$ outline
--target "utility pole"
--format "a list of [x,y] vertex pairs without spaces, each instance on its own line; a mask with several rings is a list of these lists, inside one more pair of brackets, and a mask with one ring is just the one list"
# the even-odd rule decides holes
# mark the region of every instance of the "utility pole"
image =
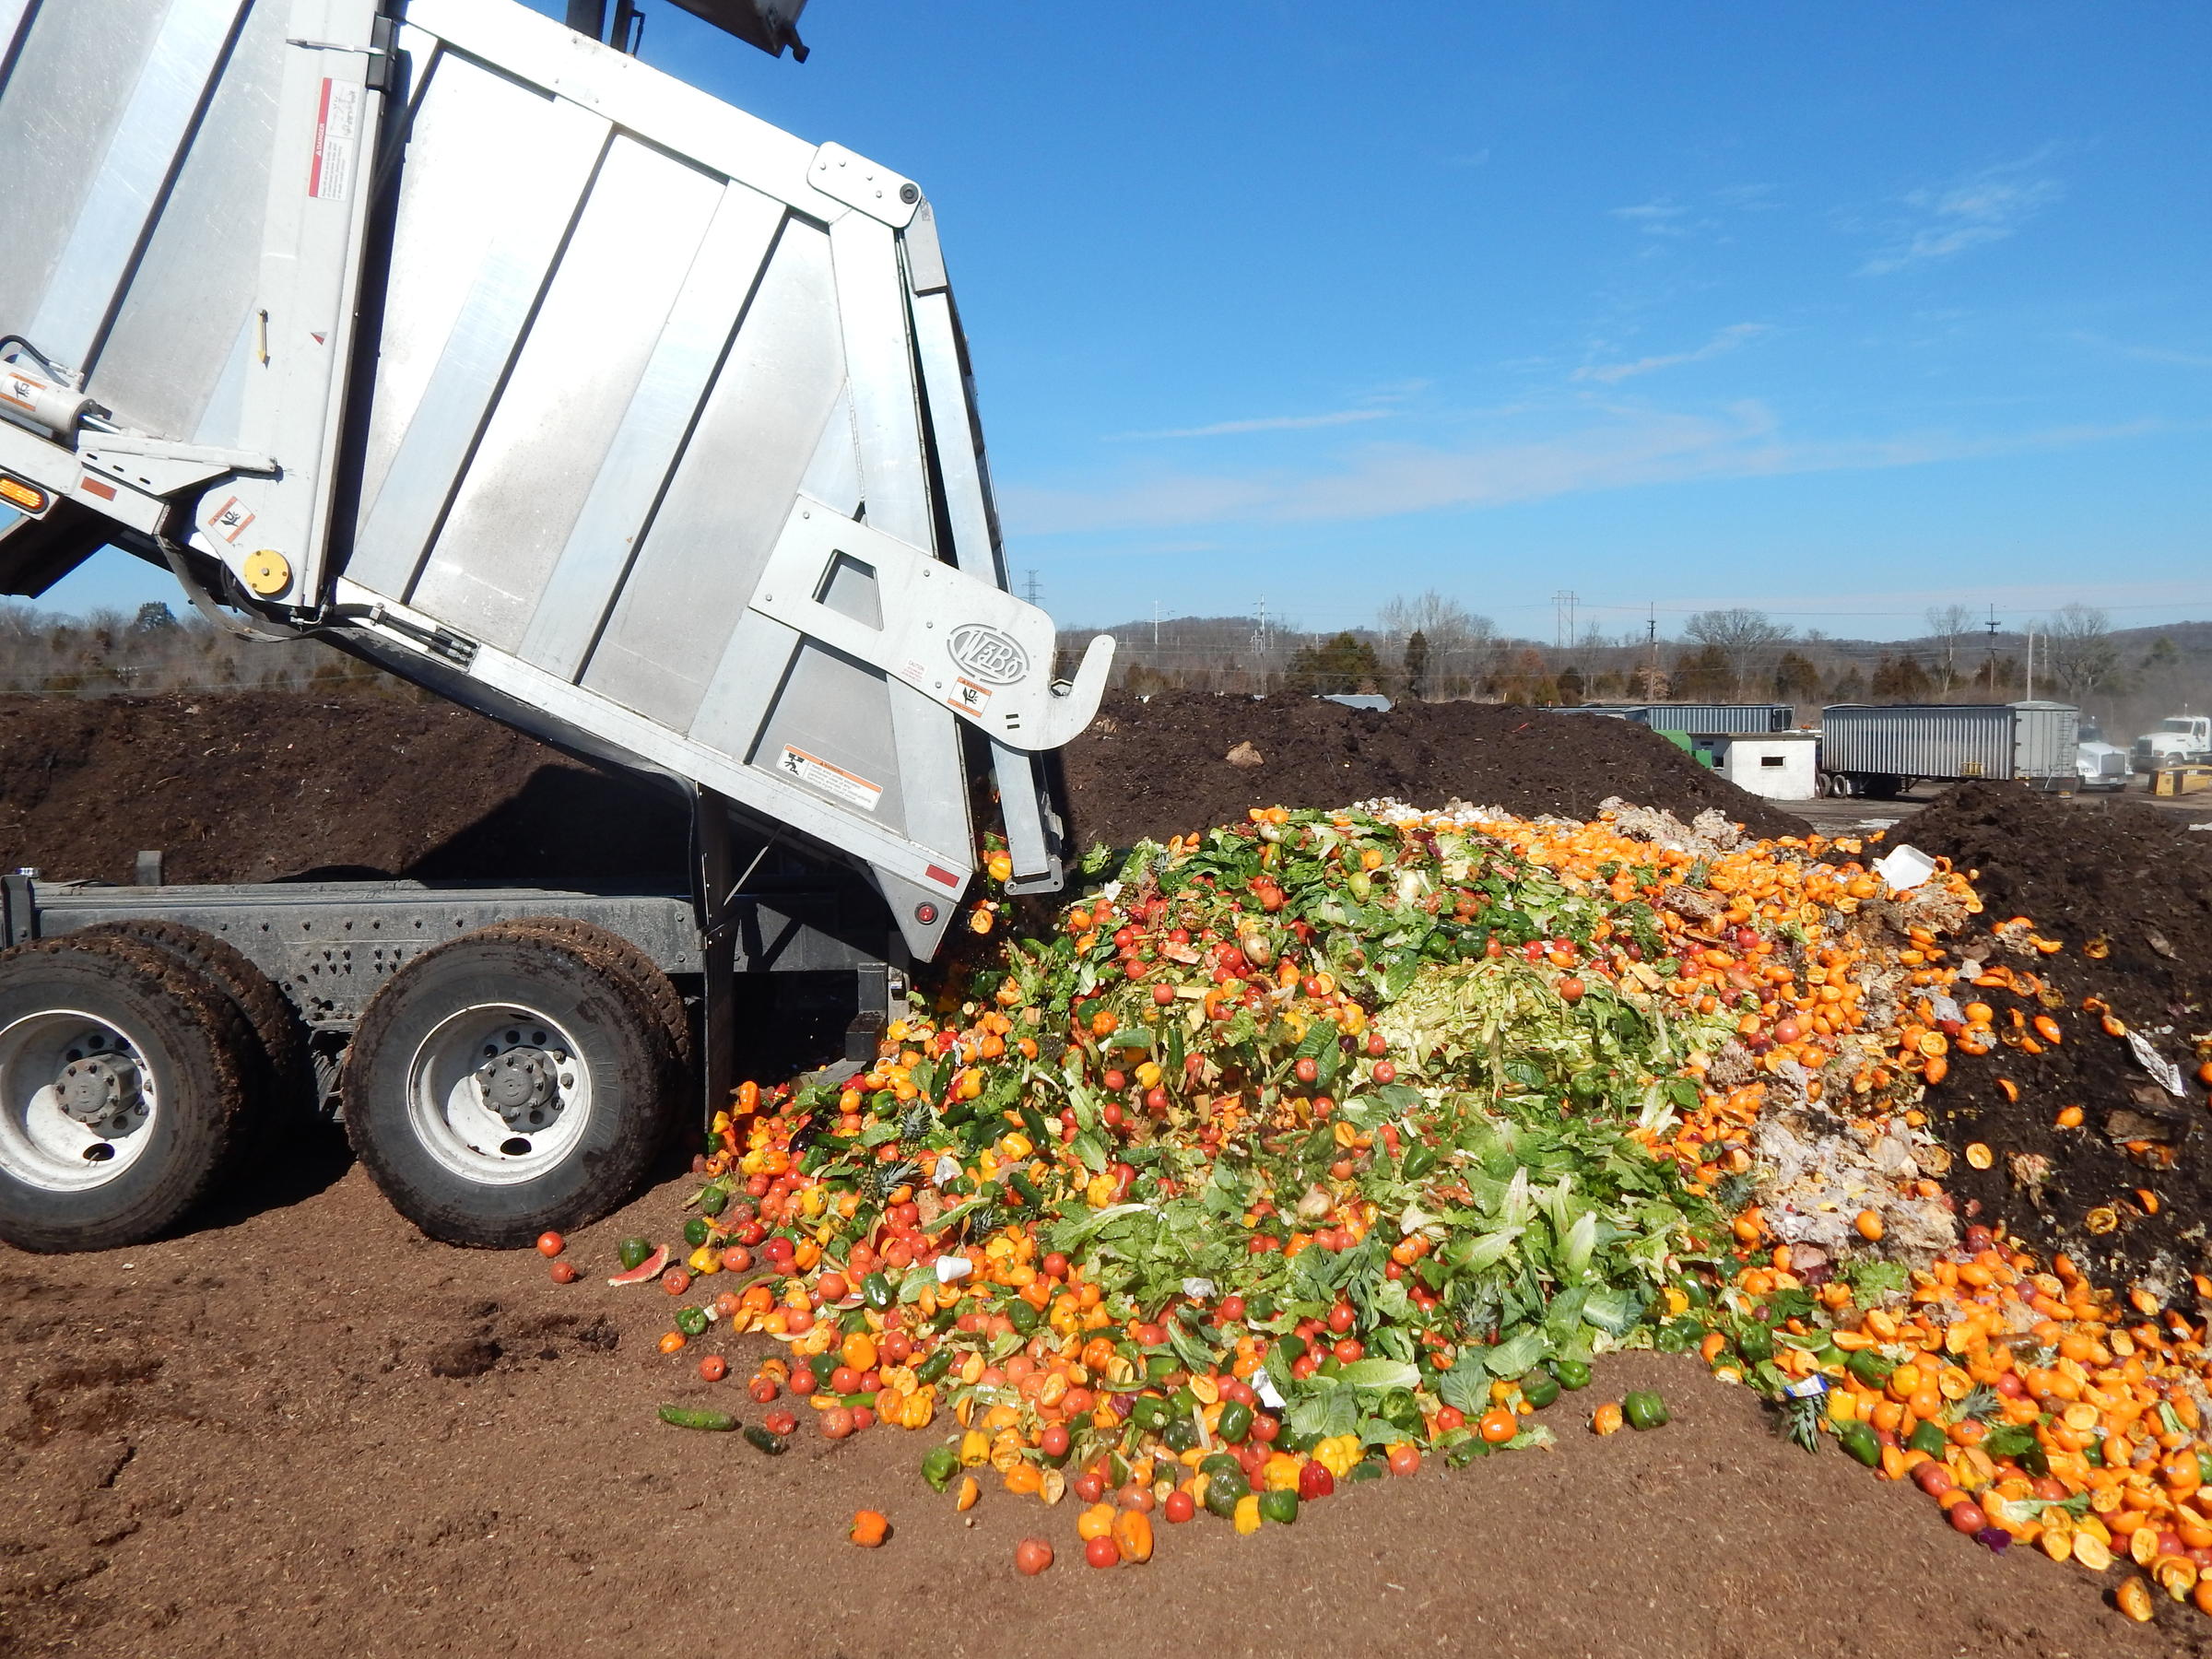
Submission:
[[1659,653],[1656,637],[1655,602],[1651,602],[1647,613],[1647,664],[1644,694],[1647,698],[1653,696],[1659,675]]
[[2034,699],[2034,661],[2035,631],[2031,624],[2026,632],[2025,700],[2031,702]]
[[1156,599],[1152,605],[1152,643],[1153,651],[1157,654],[1159,645],[1160,603]]

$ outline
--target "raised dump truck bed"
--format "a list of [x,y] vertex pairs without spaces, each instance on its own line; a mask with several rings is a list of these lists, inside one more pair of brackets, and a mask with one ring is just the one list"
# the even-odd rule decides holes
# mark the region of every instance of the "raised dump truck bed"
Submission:
[[[434,994],[410,982],[418,930],[356,1017],[306,1008],[278,962],[244,948],[242,961],[348,1050],[342,1100],[361,1154],[411,1217],[445,1236],[503,1241],[606,1206],[641,1168],[631,1124],[696,1071],[717,1103],[735,1076],[729,1014],[739,969],[830,959],[865,971],[877,1004],[901,960],[933,955],[978,871],[983,830],[1001,832],[1014,891],[1057,888],[1065,857],[1053,751],[1089,722],[1111,664],[1107,639],[1057,681],[1053,620],[1008,593],[968,359],[930,205],[913,181],[834,145],[809,144],[505,0],[1,0],[0,212],[14,228],[0,283],[0,493],[29,512],[0,535],[0,589],[35,595],[109,542],[164,565],[225,626],[320,639],[571,750],[671,780],[697,803],[686,947],[663,949],[668,912],[640,895],[510,894],[482,925],[560,917],[586,928]],[[119,1004],[96,1018],[98,1088],[42,1076],[87,1065],[81,1033],[52,1037],[34,949],[0,962],[0,1233],[39,1246],[128,1241],[217,1165],[146,1125],[229,1110],[195,1104],[184,1067],[171,1088]],[[578,1071],[579,1030],[548,1060],[552,1016],[501,1024],[482,1078],[381,1052],[392,1041],[438,1044],[435,1006],[389,1033],[378,1015],[465,994],[528,1013],[534,974],[596,973],[662,1030],[620,1064],[653,1075],[648,1105]],[[313,930],[338,906],[397,916],[417,897],[283,888],[218,899],[166,888],[118,901],[111,930],[188,957],[239,904]],[[571,1150],[557,1159],[484,1102],[519,1072]],[[739,937],[772,870],[785,928],[821,938],[740,959]],[[88,899],[22,894],[20,940],[72,932]],[[246,1054],[230,1099],[270,1067]]]

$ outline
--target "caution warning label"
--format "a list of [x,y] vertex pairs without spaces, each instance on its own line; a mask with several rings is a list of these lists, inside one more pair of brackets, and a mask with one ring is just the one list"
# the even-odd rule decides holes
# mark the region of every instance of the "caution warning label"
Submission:
[[786,744],[781,753],[777,769],[783,774],[874,814],[883,793],[882,786],[802,749]]

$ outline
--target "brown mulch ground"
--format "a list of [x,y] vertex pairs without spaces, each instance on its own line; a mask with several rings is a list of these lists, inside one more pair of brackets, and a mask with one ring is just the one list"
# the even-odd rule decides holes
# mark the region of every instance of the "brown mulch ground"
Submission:
[[[2000,1559],[1941,1527],[1916,1491],[1875,1480],[1832,1449],[1810,1457],[1780,1441],[1748,1393],[1712,1382],[1693,1357],[1627,1356],[1601,1365],[1597,1393],[1661,1386],[1676,1418],[1667,1430],[1594,1440],[1559,1405],[1559,1451],[1488,1458],[1465,1471],[1354,1487],[1250,1539],[1208,1518],[1161,1532],[1152,1565],[1098,1573],[1081,1564],[1072,1500],[1054,1510],[994,1491],[965,1519],[912,1473],[926,1437],[877,1430],[839,1445],[804,1435],[783,1459],[657,1423],[656,1405],[711,1400],[751,1420],[749,1347],[716,1386],[654,1353],[668,1300],[653,1287],[610,1291],[600,1283],[619,1235],[665,1226],[682,1200],[673,1182],[571,1243],[592,1277],[556,1288],[535,1254],[461,1253],[424,1241],[341,1159],[306,1159],[258,1210],[220,1214],[186,1237],[126,1252],[58,1259],[0,1255],[0,1653],[392,1654],[541,1653],[645,1659],[739,1650],[799,1659],[1053,1653],[1069,1655],[1480,1653],[1533,1659],[1749,1659],[1768,1653],[2068,1657],[2201,1652],[2212,1621],[2178,1607],[2143,1630],[2100,1606],[2103,1582],[2018,1547]],[[880,1552],[842,1542],[853,1510],[882,1508],[896,1530]],[[1012,1571],[1014,1541],[1033,1533],[1054,1543],[1057,1564],[1033,1582]]]
[[[2065,1249],[2106,1283],[2147,1282],[2161,1300],[2192,1306],[2191,1274],[2212,1271],[2212,1120],[2194,1072],[2212,1048],[2212,837],[2186,830],[2187,818],[2136,802],[2068,803],[1994,784],[1962,784],[1892,833],[1977,874],[1985,925],[2024,914],[2065,949],[2029,959],[1997,951],[1989,959],[2034,971],[2049,987],[2041,998],[1978,989],[2008,1027],[2010,1011],[2046,1013],[2062,1027],[2062,1043],[2037,1056],[2009,1045],[1979,1061],[1963,1058],[1930,1100],[1934,1125],[1959,1152],[1977,1141],[1994,1151],[1993,1169],[1975,1172],[1961,1156],[1950,1178],[1957,1195],[2048,1249]],[[2093,996],[2182,1069],[2184,1091],[2179,1098],[2157,1084],[2125,1042],[2105,1033]],[[2067,1104],[2085,1109],[2080,1127],[2059,1128],[2055,1115]],[[2095,1231],[2087,1218],[2103,1209],[2117,1227]],[[2006,1099],[2000,1079],[2019,1088],[2018,1103]],[[2094,941],[2108,952],[2100,959],[2084,951]]]
[[[358,693],[339,697],[213,695],[84,700],[0,697],[0,867],[38,866],[51,875],[128,882],[137,851],[160,846],[172,882],[270,880],[320,871],[552,882],[640,876],[681,881],[687,827],[674,790],[599,771],[450,703]],[[1065,754],[1078,843],[1119,844],[1241,819],[1253,803],[1330,807],[1384,794],[1434,806],[1454,797],[1525,813],[1589,817],[1611,794],[1688,817],[1712,806],[1760,834],[1803,834],[1804,821],[1722,781],[1666,741],[1623,722],[1474,703],[1406,705],[1383,715],[1308,699],[1178,696],[1116,700]],[[1261,754],[1257,767],[1232,767],[1224,757],[1245,742]]]
[[[653,1351],[668,1312],[658,1290],[552,1286],[538,1257],[454,1252],[416,1235],[331,1142],[310,1136],[176,1240],[108,1255],[36,1259],[0,1248],[0,1654],[499,1652],[691,1655],[740,1642],[790,1658],[890,1654],[1485,1651],[1514,1655],[1994,1654],[2033,1658],[2206,1651],[2212,1623],[2175,1607],[2144,1630],[2100,1605],[2109,1584],[2017,1548],[1999,1559],[1939,1527],[1918,1495],[1783,1443],[1748,1394],[1712,1383],[1693,1359],[1626,1356],[1601,1368],[1598,1394],[1658,1384],[1676,1408],[1670,1429],[1595,1441],[1559,1406],[1560,1449],[1354,1488],[1249,1540],[1209,1520],[1163,1533],[1153,1565],[1099,1574],[1081,1566],[1073,1512],[994,1494],[964,1519],[912,1476],[924,1439],[879,1430],[838,1446],[806,1436],[782,1461],[656,1423],[655,1405],[708,1397],[757,1418],[734,1381],[711,1387]],[[0,864],[124,879],[139,846],[165,846],[173,879],[264,878],[326,866],[553,880],[660,865],[683,841],[677,807],[439,703],[207,699],[0,704]],[[1319,704],[1119,705],[1068,757],[1085,833],[1110,841],[1237,817],[1254,801],[1327,805],[1378,793],[1584,814],[1612,793],[1690,813],[1710,804],[1771,830],[1800,830],[1630,727],[1464,705],[1373,717]],[[2015,904],[2071,941],[2110,927],[2113,1002],[2137,1022],[2194,989],[2205,941],[2159,923],[2164,888],[2125,914],[2193,959],[2139,971],[2113,921],[2141,882],[2090,899],[2103,840],[2020,818],[2009,794],[1974,818],[1942,803],[1912,820],[1912,840],[1982,865],[1996,919]],[[604,1271],[622,1233],[665,1230],[688,1186],[677,1176],[572,1243],[578,1260]],[[841,1542],[852,1510],[883,1507],[898,1530],[880,1553]],[[1052,1538],[1061,1561],[1037,1582],[1013,1575],[1012,1542],[1030,1531]],[[2085,869],[2052,887],[2053,840]],[[1265,763],[1242,772],[1219,759],[1243,740]]]
[[160,848],[171,882],[272,881],[318,871],[546,882],[651,873],[683,881],[688,816],[675,790],[601,771],[452,703],[368,693],[328,696],[252,693],[94,699],[0,697],[0,867],[37,866],[50,876],[129,882],[137,851]]
[[[1530,816],[1549,814],[1589,819],[1609,795],[1669,810],[1685,818],[1712,806],[1759,836],[1803,835],[1806,822],[1721,779],[1665,739],[1621,720],[1468,702],[1403,704],[1383,714],[1316,700],[1170,693],[1149,699],[1111,699],[1091,728],[1064,751],[1079,841],[1118,846],[1243,819],[1255,804],[1326,808],[1386,795],[1431,808],[1455,798]],[[1260,764],[1240,767],[1227,758],[1242,744],[1256,751]]]

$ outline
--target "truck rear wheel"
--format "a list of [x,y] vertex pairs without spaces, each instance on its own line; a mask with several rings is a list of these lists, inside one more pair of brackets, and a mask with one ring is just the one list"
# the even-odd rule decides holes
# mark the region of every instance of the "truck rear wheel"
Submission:
[[422,954],[399,970],[371,1001],[356,1030],[342,1085],[345,1121],[355,1151],[395,1208],[429,1235],[451,1243],[494,1248],[519,1247],[547,1228],[574,1228],[606,1214],[632,1194],[665,1137],[684,1071],[668,1027],[629,971],[582,943],[510,924],[473,932]]
[[224,1170],[235,1144],[253,1041],[229,995],[183,959],[124,936],[70,937],[23,946],[0,956],[0,1237],[25,1250],[63,1253],[139,1244],[164,1232],[202,1198]]
[[266,1134],[302,1119],[315,1099],[306,1029],[291,1006],[270,980],[236,948],[214,935],[161,918],[96,924],[68,935],[82,941],[112,936],[135,940],[183,959],[230,998],[253,1038],[246,1092],[249,1131]]

